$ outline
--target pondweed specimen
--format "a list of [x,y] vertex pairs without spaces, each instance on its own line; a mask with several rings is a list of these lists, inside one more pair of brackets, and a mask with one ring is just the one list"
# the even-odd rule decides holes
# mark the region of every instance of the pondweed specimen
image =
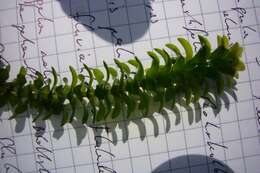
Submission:
[[[238,77],[238,72],[244,70],[245,66],[241,59],[241,55],[243,50],[238,43],[230,45],[226,36],[217,36],[218,47],[212,52],[210,42],[204,37],[199,36],[201,47],[198,52],[194,55],[191,46],[188,41],[183,38],[179,38],[178,40],[185,50],[185,57],[181,52],[176,45],[170,43],[165,46],[176,55],[172,56],[164,49],[154,49],[154,51],[149,51],[148,55],[153,59],[150,68],[145,69],[137,56],[128,61],[128,65],[114,58],[115,63],[119,69],[119,73],[115,68],[109,67],[104,61],[104,67],[106,75],[98,68],[91,68],[84,64],[84,70],[89,75],[78,74],[73,67],[69,68],[72,76],[72,80],[69,84],[67,78],[63,78],[63,82],[58,82],[59,78],[54,68],[52,68],[52,79],[44,80],[43,76],[40,72],[36,72],[36,76],[34,80],[27,81],[26,78],[27,73],[25,68],[21,67],[20,71],[16,78],[11,81],[9,79],[10,66],[8,64],[4,65],[0,68],[0,108],[8,104],[13,110],[13,116],[9,118],[15,118],[20,114],[30,109],[39,112],[33,120],[41,119],[46,120],[55,114],[62,116],[61,126],[73,120],[79,106],[82,110],[82,123],[87,123],[89,119],[96,123],[104,121],[108,118],[117,118],[124,109],[127,113],[127,118],[130,118],[135,110],[139,110],[145,116],[148,112],[151,100],[159,102],[159,112],[164,106],[165,102],[175,105],[175,101],[177,97],[184,97],[187,105],[192,102],[196,102],[210,91],[209,83],[213,83],[219,95],[223,92],[225,86],[231,87],[231,82]],[[129,64],[136,69],[135,71],[130,71]],[[164,63],[160,65],[160,58],[163,58]]]

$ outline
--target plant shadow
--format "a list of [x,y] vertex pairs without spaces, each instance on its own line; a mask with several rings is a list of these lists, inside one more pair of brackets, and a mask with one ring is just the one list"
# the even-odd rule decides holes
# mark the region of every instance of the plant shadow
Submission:
[[165,172],[163,173],[179,172],[183,172],[202,173],[216,173],[220,172],[225,173],[234,173],[234,172],[231,168],[221,161],[217,159],[210,157],[202,155],[197,155],[193,154],[195,155],[184,155],[176,157],[163,163],[153,170],[152,173],[158,173]]
[[[234,80],[232,89],[225,88],[223,95],[218,95],[213,87],[208,96],[202,96],[202,102],[191,103],[190,105],[186,105],[185,99],[181,96],[179,96],[174,107],[171,106],[171,102],[166,103],[162,111],[158,114],[159,107],[159,103],[154,101],[150,102],[150,106],[149,113],[144,116],[141,111],[136,110],[130,118],[126,118],[126,111],[122,112],[119,118],[115,119],[109,118],[105,121],[97,123],[93,123],[91,118],[86,124],[82,124],[81,121],[83,115],[82,113],[78,113],[73,121],[68,125],[61,126],[62,116],[51,116],[50,121],[51,125],[53,129],[53,138],[59,139],[63,135],[66,128],[70,127],[75,130],[77,140],[77,144],[80,145],[87,134],[89,129],[93,131],[94,136],[101,136],[105,130],[108,136],[111,140],[114,145],[116,145],[118,141],[126,142],[129,138],[130,133],[134,133],[130,130],[133,126],[137,127],[138,135],[142,141],[147,135],[147,127],[146,122],[152,124],[152,132],[149,128],[149,135],[151,132],[156,138],[160,132],[161,120],[158,124],[158,118],[163,119],[163,133],[170,132],[171,128],[180,124],[182,119],[187,119],[190,126],[191,125],[200,122],[202,115],[202,108],[209,107],[213,110],[214,115],[217,116],[223,107],[224,106],[228,111],[230,103],[230,99],[237,101],[237,97],[235,92],[236,88],[235,89],[236,84]],[[38,114],[36,113],[29,113],[19,116],[16,120],[15,132],[18,133],[22,132],[25,127],[26,119],[31,119]],[[35,122],[35,126],[40,126],[46,129],[46,121],[39,120]],[[6,108],[0,111],[0,118],[2,113],[9,110]],[[175,118],[169,117],[171,116],[175,116]],[[183,116],[188,116],[186,118]]]
[[65,14],[75,20],[75,30],[79,30],[79,23],[88,30],[94,33],[99,37],[106,41],[116,45],[121,45],[131,43],[140,38],[147,32],[151,21],[152,13],[151,15],[152,8],[150,0],[129,1],[97,0],[99,1],[91,0],[59,0],[60,5]]

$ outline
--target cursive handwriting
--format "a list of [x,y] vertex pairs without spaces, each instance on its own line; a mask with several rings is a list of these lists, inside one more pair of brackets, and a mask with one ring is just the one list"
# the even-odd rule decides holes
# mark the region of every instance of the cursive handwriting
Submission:
[[[258,128],[259,133],[260,131],[260,110],[258,106],[256,106],[255,110],[256,108],[256,117]],[[253,95],[253,97],[257,100],[255,101],[260,101],[260,96]]]
[[[12,155],[16,155],[16,152],[15,143],[13,139],[6,137],[2,138],[0,138],[0,145],[1,149],[0,147],[1,153],[1,159],[4,159],[7,153],[11,154]],[[3,169],[0,168],[0,170],[4,170],[5,173],[22,173],[22,171],[15,166],[9,163],[5,163],[4,165],[3,163]]]
[[206,36],[208,36],[208,32],[202,29],[189,28],[184,26],[183,27],[184,29],[189,32],[192,39],[193,39],[197,38],[194,36],[198,35],[195,33],[198,32],[202,33]]
[[156,23],[160,20],[157,19],[157,15],[154,10],[151,4],[151,2],[149,2],[145,4],[145,7],[148,8],[149,14],[149,16],[148,16],[151,23]]
[[80,23],[78,22],[77,21],[74,25],[74,35],[76,48],[77,52],[79,52],[78,57],[79,61],[82,63],[84,63],[85,58],[88,56],[90,56],[90,54],[86,54],[81,52],[80,53],[81,50],[84,45],[84,40],[81,34],[82,30],[81,32],[80,26],[83,26],[87,28],[92,31],[96,30],[95,29],[93,25],[93,24],[95,21],[96,20],[94,16],[89,14],[81,13],[76,12],[76,15],[72,16],[75,20],[76,21],[81,17],[85,17],[89,19],[85,21]]
[[43,1],[39,1],[39,2],[34,0],[32,1],[24,1],[24,3],[19,3],[19,13],[21,21],[23,22],[23,18],[22,13],[24,11],[24,7],[32,7],[36,9],[38,13],[38,15],[41,17],[37,17],[36,22],[37,20],[37,25],[39,29],[38,34],[42,34],[41,33],[44,27],[43,22],[44,21],[50,22],[54,22],[53,20],[44,16],[42,12],[43,9],[42,4],[43,6]]
[[34,45],[35,43],[35,42],[31,40],[24,35],[25,33],[25,25],[21,24],[22,25],[14,25],[14,24],[10,26],[14,27],[19,33],[19,36],[22,38],[20,46],[22,50],[22,59],[25,66],[31,73],[32,74],[26,74],[33,78],[35,77],[36,70],[28,65],[27,61],[26,60],[26,56],[28,48],[28,44]]
[[1,55],[5,50],[5,46],[1,43],[0,44],[0,68],[6,65],[9,65],[9,62]]
[[[12,25],[12,27],[16,28],[19,33],[20,37],[22,38],[21,42],[22,42],[20,45],[22,52],[21,56],[25,67],[30,73],[28,74],[26,74],[32,78],[35,78],[36,76],[35,74],[37,70],[32,67],[29,66],[26,59],[27,52],[29,48],[29,45],[35,45],[35,42],[31,40],[24,35],[25,34],[26,26],[24,23],[23,25],[24,21],[23,14],[27,8],[31,8],[35,9],[37,13],[36,22],[38,30],[38,32],[39,36],[42,32],[44,28],[44,22],[54,22],[53,20],[47,17],[43,14],[43,7],[44,3],[43,0],[25,0],[18,4],[19,7],[18,12],[20,17],[19,18],[21,22],[21,24],[19,25]],[[44,58],[48,55],[42,48],[39,48],[39,55],[41,58],[43,65],[46,71],[48,65]]]
[[200,42],[196,41],[195,40],[197,35],[201,34],[205,36],[209,36],[207,35],[209,34],[204,27],[202,22],[197,19],[190,14],[190,10],[188,9],[187,9],[186,5],[185,0],[180,0],[181,5],[184,17],[187,22],[187,24],[181,28],[183,28],[189,34],[193,41],[192,44],[194,48],[195,51],[197,51],[200,46]]
[[260,67],[260,58],[258,57],[255,58],[255,59],[258,66]]
[[235,20],[228,16],[231,16],[225,11],[223,11],[224,19],[225,17],[224,21],[227,33],[228,39],[231,39],[231,36],[232,34],[230,30],[230,25],[233,24],[237,25],[238,24]]
[[0,138],[0,144],[1,158],[4,158],[6,154],[6,152],[10,152],[9,153],[14,155],[16,154],[15,143],[13,139],[9,138]]
[[109,8],[108,6],[108,8],[110,13],[113,13],[121,9],[127,7],[125,5],[117,4],[118,3],[114,1],[116,0],[110,0],[108,3]]
[[[215,156],[215,150],[219,148],[226,149],[228,149],[228,147],[224,145],[214,142],[214,138],[213,137],[214,135],[211,130],[212,128],[216,129],[220,129],[220,127],[212,122],[206,121],[206,123],[204,126],[204,130],[207,137],[206,142],[207,145],[209,150],[209,157],[213,159],[212,161],[213,165],[213,168],[214,172],[225,172],[225,166],[217,160],[216,160],[214,156]],[[202,110],[204,117],[206,117],[208,116],[207,112],[205,108],[210,107],[213,109],[217,109],[218,107],[218,105],[211,100],[211,99],[207,97],[202,97],[206,100],[205,101],[203,104]]]
[[238,13],[239,17],[240,24],[241,23],[243,23],[243,19],[245,16],[247,12],[245,8],[237,7],[233,8],[230,8],[233,10]]
[[133,56],[135,55],[135,53],[124,48],[117,48],[116,50],[117,58],[120,58],[122,53],[124,52]]
[[[104,165],[101,163],[101,159],[104,154],[107,155],[112,156],[110,157],[115,158],[115,155],[113,154],[109,151],[105,150],[101,148],[101,140],[104,139],[110,143],[112,143],[112,142],[109,138],[99,135],[95,135],[94,140],[95,138],[95,144],[94,149],[95,147],[95,152],[97,159],[97,163],[96,163],[98,170],[99,173],[109,172],[112,173],[118,173],[115,170],[109,167]],[[105,129],[108,134],[109,127],[101,127],[89,126],[96,132],[98,132],[98,130],[102,130]]]
[[118,32],[117,30],[111,27],[108,27],[98,26],[98,29],[102,30],[106,30],[110,31],[112,38],[116,40],[115,46],[116,44],[116,46],[119,45],[119,46],[122,45],[123,39],[117,36]]
[[[230,30],[232,24],[233,25],[237,26],[239,24],[241,25],[241,29],[243,34],[243,39],[246,39],[249,35],[251,32],[256,33],[256,29],[251,26],[245,25],[244,26],[244,21],[247,14],[247,10],[245,8],[239,7],[233,7],[230,12],[225,11],[223,11],[224,19],[225,26],[228,38],[231,39],[231,36],[232,34]],[[236,20],[235,18],[230,16],[230,13],[231,13],[234,12],[236,13],[238,18]]]
[[48,144],[48,142],[47,138],[44,137],[45,132],[45,128],[40,126],[33,126],[33,128],[35,131],[34,135],[36,139],[35,138],[36,148],[35,146],[36,154],[36,163],[39,167],[38,170],[40,173],[45,172],[49,173],[50,172],[46,167],[45,165],[48,164],[45,162],[52,162],[52,160],[49,155],[52,155],[53,153],[53,151],[45,147],[44,145]]
[[77,21],[78,19],[82,17],[86,17],[90,19],[85,21],[85,19],[83,23],[83,21],[80,23],[78,22],[74,25],[75,29],[75,36],[77,36],[77,35],[80,31],[78,27],[81,25],[85,26],[87,28],[92,31],[96,30],[95,29],[93,25],[93,23],[94,23],[96,19],[95,16],[88,14],[76,12],[76,14],[72,16],[71,17]]
[[244,39],[248,37],[250,31],[251,32],[256,32],[256,29],[253,28],[249,26],[242,26],[243,32],[243,37]]
[[5,47],[1,42],[0,44],[0,53],[3,53],[5,49]]
[[22,173],[22,171],[13,165],[8,163],[7,163],[5,164],[4,165],[5,173]]

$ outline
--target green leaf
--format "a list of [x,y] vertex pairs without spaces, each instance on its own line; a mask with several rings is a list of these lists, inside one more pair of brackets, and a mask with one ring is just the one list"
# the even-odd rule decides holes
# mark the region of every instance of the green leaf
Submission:
[[161,112],[165,104],[165,98],[164,100],[165,96],[165,93],[163,89],[158,89],[154,92],[156,92],[155,100],[160,102],[159,108],[159,112]]
[[202,47],[206,50],[206,56],[209,56],[211,51],[211,45],[208,39],[200,35],[198,36]]
[[7,66],[3,68],[0,68],[0,83],[4,83],[9,77],[10,67],[10,65]]
[[108,66],[106,62],[104,61],[103,60],[103,64],[105,68],[106,72],[106,82],[108,82],[110,77],[109,67]]
[[61,126],[65,126],[64,125],[69,122],[69,113],[65,110],[64,109],[61,123]]
[[51,66],[52,72],[54,79],[52,90],[56,87],[58,81],[58,77],[56,76],[58,76],[56,70],[52,67]]
[[84,104],[83,105],[83,111],[82,124],[84,124],[88,122],[89,114],[89,110],[88,105]]
[[107,95],[106,95],[105,99],[104,99],[106,107],[106,112],[104,118],[105,119],[108,117],[112,110],[113,100],[112,98],[114,97],[110,94],[109,94]]
[[173,51],[176,55],[178,57],[182,57],[182,55],[178,47],[175,45],[171,43],[167,43],[169,44],[166,44],[166,47]]
[[227,49],[228,49],[229,45],[229,41],[228,37],[224,35],[222,38],[222,42],[224,47]]
[[112,113],[112,117],[113,119],[117,118],[120,114],[121,110],[121,100],[117,97],[115,97],[115,102],[114,107]]
[[153,59],[151,67],[147,70],[147,77],[149,78],[153,78],[155,79],[158,74],[159,66],[159,62],[160,64],[159,58],[154,52],[150,51],[147,52],[149,56]]
[[99,109],[97,113],[96,120],[98,122],[105,119],[106,108],[102,100],[101,102],[100,100],[99,105]]
[[124,95],[123,97],[125,102],[127,106],[127,118],[130,118],[132,114],[135,110],[137,105],[136,98],[134,96],[130,95]]
[[85,69],[86,69],[89,75],[89,79],[90,77],[89,82],[89,87],[91,87],[93,82],[93,76],[92,72],[89,67],[85,64],[83,64]]
[[221,47],[222,45],[222,37],[219,35],[217,35],[217,43],[218,47]]
[[97,83],[101,83],[102,82],[104,78],[104,74],[103,73],[100,69],[96,68],[94,70],[93,68],[93,73],[95,77],[95,79],[99,82]]
[[201,95],[201,90],[199,85],[195,84],[194,83],[192,89],[194,97],[194,102],[198,102]]
[[27,104],[22,102],[20,102],[16,107],[14,113],[17,115],[23,113],[27,110]]
[[83,82],[84,84],[85,76],[81,74],[80,74],[79,73],[78,78],[82,84]]
[[221,74],[219,74],[218,78],[216,80],[217,91],[219,95],[223,94],[224,90],[224,80]]
[[211,45],[209,41],[206,37],[199,35],[198,37],[200,41],[201,45],[207,47],[210,51],[211,49]]
[[36,71],[36,75],[37,77],[33,82],[35,87],[38,88],[38,89],[44,85],[44,77],[43,76],[40,72]]
[[120,68],[121,72],[123,72],[127,74],[130,74],[131,70],[130,72],[130,69],[127,64],[124,63],[119,61],[120,60],[114,59],[115,62],[118,67]]
[[71,88],[74,88],[77,84],[78,80],[78,76],[76,70],[71,66],[69,66],[70,71],[72,76]]
[[138,69],[137,73],[134,78],[135,81],[141,81],[144,77],[144,69],[142,64],[138,57],[135,57],[135,59],[138,65]]
[[20,69],[19,74],[17,75],[26,76],[27,72],[26,68],[22,66]]
[[192,47],[188,40],[187,40],[183,38],[178,38],[178,40],[184,48],[185,50],[186,55],[186,59],[188,59],[188,60],[192,58],[193,56],[193,52]]
[[186,103],[188,106],[191,102],[192,89],[189,87],[187,87],[185,93],[185,97]]
[[32,122],[35,123],[42,115],[42,110],[39,110],[37,115],[34,117]]
[[114,68],[110,67],[108,67],[109,72],[111,75],[114,80],[117,76],[117,72]]
[[77,98],[74,94],[70,99],[69,97],[70,104],[72,111],[69,122],[71,123],[74,119],[76,111],[76,106],[78,102],[77,103]]
[[138,63],[136,59],[132,59],[128,60],[129,65],[130,64],[136,68],[138,68],[139,64],[138,66]]
[[47,109],[46,114],[46,115],[41,119],[46,120],[50,119],[53,114],[52,113],[49,109],[48,111]]
[[166,66],[169,62],[170,57],[168,53],[163,49],[155,48],[154,50],[159,54],[160,54],[163,59],[164,59],[165,64]]
[[21,86],[25,84],[26,82],[26,78],[25,77],[27,73],[27,69],[26,71],[25,67],[21,66],[23,67],[21,67],[16,79],[17,84]]
[[42,88],[41,88],[39,93],[40,99],[45,100],[47,100],[50,92],[49,86],[47,85],[45,86]]
[[144,93],[141,93],[140,98],[141,96],[141,101],[139,105],[139,109],[143,111],[144,116],[147,116],[149,111],[150,100],[149,96],[146,92],[142,92]]
[[66,84],[64,85],[68,85],[68,80],[65,76],[63,79],[63,82]]

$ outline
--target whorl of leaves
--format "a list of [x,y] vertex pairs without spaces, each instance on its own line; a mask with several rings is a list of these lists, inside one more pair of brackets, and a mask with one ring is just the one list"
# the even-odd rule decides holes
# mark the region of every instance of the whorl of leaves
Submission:
[[[130,118],[135,110],[139,110],[145,116],[148,112],[151,99],[159,103],[159,112],[163,108],[166,102],[171,102],[174,107],[176,98],[180,96],[184,97],[187,105],[198,100],[209,92],[209,81],[214,81],[218,94],[222,94],[226,84],[228,88],[230,83],[233,79],[238,78],[238,72],[244,70],[245,66],[241,59],[241,55],[243,50],[238,43],[230,45],[226,36],[218,36],[217,39],[218,46],[215,50],[211,51],[211,45],[205,37],[199,36],[201,47],[198,52],[194,55],[190,43],[184,38],[177,39],[186,51],[184,56],[177,46],[171,43],[165,45],[174,55],[170,54],[164,49],[154,49],[154,51],[149,51],[148,55],[153,59],[150,68],[144,69],[142,63],[138,57],[129,60],[128,64],[115,59],[115,63],[119,70],[109,66],[104,62],[105,75],[99,68],[91,68],[84,64],[84,70],[89,75],[78,74],[73,67],[69,68],[72,78],[70,84],[67,78],[63,78],[63,82],[60,82],[56,70],[52,67],[52,78],[46,81],[40,72],[36,72],[36,79],[28,81],[26,80],[27,70],[22,66],[16,78],[11,81],[9,79],[10,65],[1,65],[0,70],[0,107],[8,105],[13,109],[13,116],[9,118],[15,118],[20,114],[28,110],[35,110],[39,113],[33,120],[41,119],[45,120],[56,114],[62,116],[61,126],[74,120],[77,108],[79,106],[83,109],[82,123],[87,123],[90,119],[95,123],[102,121],[106,121],[107,117],[116,118],[121,115],[124,108],[127,113],[127,118]],[[130,71],[129,64],[136,70]],[[160,58],[165,62],[160,65]]]

